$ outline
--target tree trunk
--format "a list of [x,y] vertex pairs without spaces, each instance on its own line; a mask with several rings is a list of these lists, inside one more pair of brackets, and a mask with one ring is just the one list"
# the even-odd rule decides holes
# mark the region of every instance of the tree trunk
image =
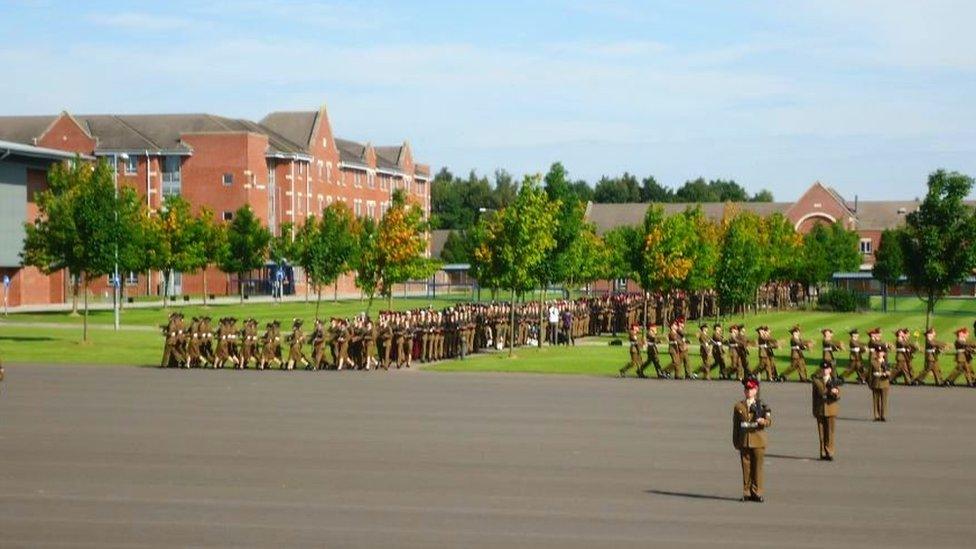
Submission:
[[387,305],[388,310],[393,310],[393,292],[391,287],[391,289],[387,295],[387,301],[388,307]]
[[318,321],[319,317],[319,312],[321,300],[322,291],[321,286],[317,286],[317,297],[315,313],[315,317]]
[[207,305],[208,294],[207,279],[207,266],[204,266],[202,275],[203,297],[203,306],[206,307]]
[[334,283],[334,287],[333,302],[336,303],[337,301],[337,295],[338,279],[336,279]]
[[83,324],[83,341],[87,342],[88,338],[88,278],[87,274],[82,274],[83,280],[84,301]]
[[543,340],[546,338],[543,332],[543,325],[546,313],[544,310],[544,306],[546,291],[546,284],[543,282],[541,287],[539,303],[539,331],[537,339],[537,347],[541,348],[543,345]]
[[72,305],[71,316],[78,316],[78,303],[79,281],[79,277],[74,277],[74,281],[71,282],[72,277],[69,271],[69,282],[71,287],[72,295]]
[[168,289],[169,291],[170,270],[163,270],[163,291],[161,292],[162,296],[162,305],[164,309],[167,308],[167,302],[169,294]]
[[513,356],[514,341],[515,329],[515,303],[516,293],[513,286],[511,293],[510,322],[509,345],[509,357]]
[[240,305],[244,303],[244,292],[243,273],[238,273],[239,296]]

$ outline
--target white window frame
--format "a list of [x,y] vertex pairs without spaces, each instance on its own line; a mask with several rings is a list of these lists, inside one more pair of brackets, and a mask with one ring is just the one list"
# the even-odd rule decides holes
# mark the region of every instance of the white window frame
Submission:
[[134,155],[129,155],[124,162],[125,162],[124,171],[125,175],[137,175],[138,171],[138,157]]
[[228,187],[233,186],[233,173],[229,172],[222,173],[222,182],[223,186]]
[[859,249],[862,255],[871,255],[873,252],[873,242],[871,238],[860,238]]

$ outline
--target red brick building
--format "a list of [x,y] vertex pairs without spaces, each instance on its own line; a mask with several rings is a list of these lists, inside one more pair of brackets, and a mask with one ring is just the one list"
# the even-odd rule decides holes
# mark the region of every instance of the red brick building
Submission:
[[[429,214],[430,166],[416,162],[409,143],[379,147],[336,138],[324,106],[317,111],[271,113],[259,122],[202,114],[133,115],[73,115],[64,111],[60,115],[0,117],[0,141],[106,158],[117,165],[119,184],[134,188],[152,211],[159,208],[167,195],[183,195],[195,208],[210,207],[220,219],[230,220],[237,209],[248,204],[275,235],[286,221],[298,225],[334,201],[343,201],[359,216],[380,217],[388,206],[393,190],[402,189]],[[10,305],[65,301],[66,277],[46,277],[33,270],[9,268],[19,287],[30,289]],[[125,278],[127,295],[160,294],[163,276],[156,273],[129,273]],[[202,273],[176,273],[170,293],[202,294]],[[207,273],[208,291],[218,294],[237,292],[237,280],[213,269]],[[296,292],[305,291],[302,274],[296,270],[289,286]],[[355,292],[353,280],[347,276],[339,285],[339,292]],[[94,294],[108,294],[107,279],[92,284]],[[28,195],[20,221],[34,219]],[[43,188],[43,172],[34,171],[35,188]],[[56,285],[59,291],[47,291],[47,298],[37,296]]]

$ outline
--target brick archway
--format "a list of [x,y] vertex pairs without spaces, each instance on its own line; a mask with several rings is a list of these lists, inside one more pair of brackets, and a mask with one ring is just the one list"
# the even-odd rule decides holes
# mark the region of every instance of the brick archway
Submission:
[[831,223],[835,223],[837,219],[828,213],[820,211],[822,212],[813,212],[805,214],[796,221],[795,228],[798,232],[807,232],[805,231],[801,231],[801,228],[805,222],[812,220],[814,221],[821,220]]

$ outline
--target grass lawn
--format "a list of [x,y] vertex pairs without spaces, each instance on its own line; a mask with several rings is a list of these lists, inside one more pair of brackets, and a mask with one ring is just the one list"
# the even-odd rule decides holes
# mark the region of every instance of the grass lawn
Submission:
[[[111,331],[112,311],[94,311],[90,317],[89,343],[81,343],[81,319],[62,313],[12,314],[0,328],[0,356],[6,362],[35,362],[155,365],[159,361],[163,340],[155,327],[164,321],[167,311],[158,308],[126,310],[123,316],[124,332]],[[586,339],[574,347],[516,349],[516,358],[510,360],[505,353],[474,357],[465,361],[452,361],[427,367],[434,371],[487,371],[571,374],[613,376],[629,359],[627,346],[609,346],[610,337]],[[745,323],[751,337],[757,324],[767,324],[784,348],[788,337],[787,329],[795,323],[801,326],[804,338],[819,344],[819,330],[824,327],[834,328],[837,339],[847,345],[847,330],[856,327],[862,332],[862,341],[867,341],[866,330],[879,325],[885,332],[885,341],[893,341],[893,329],[904,327],[921,332],[924,326],[924,306],[915,298],[900,298],[895,312],[838,313],[805,311],[776,312],[730,318],[724,321]],[[284,322],[302,316],[308,323],[314,316],[314,303],[216,305],[208,307],[190,306],[181,308],[187,316],[207,314],[214,318],[225,316],[253,316],[262,322],[277,318]],[[953,299],[941,302],[933,319],[940,341],[952,343],[952,329],[971,325],[976,317],[976,300]],[[363,311],[366,305],[358,300],[322,303],[320,317],[349,316]],[[394,300],[394,308],[401,309],[428,305],[426,299],[400,298]],[[777,366],[781,371],[788,362],[788,351],[782,348],[777,351]],[[952,370],[952,356],[942,355],[943,371]],[[810,352],[807,361],[812,370],[819,358],[819,352]],[[443,307],[453,302],[449,298],[432,301],[433,307]],[[698,367],[697,346],[693,346],[692,365]],[[846,366],[846,353],[839,353],[840,367]],[[385,309],[385,302],[375,302],[374,310]],[[921,366],[921,357],[917,356],[914,365],[916,372]],[[662,353],[662,364],[667,365],[670,359]],[[46,323],[42,328],[29,325],[37,322]],[[879,309],[880,300],[872,303],[874,309]],[[754,350],[750,361],[757,362]]]

